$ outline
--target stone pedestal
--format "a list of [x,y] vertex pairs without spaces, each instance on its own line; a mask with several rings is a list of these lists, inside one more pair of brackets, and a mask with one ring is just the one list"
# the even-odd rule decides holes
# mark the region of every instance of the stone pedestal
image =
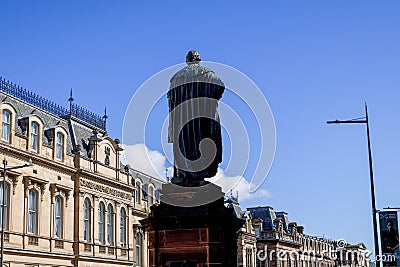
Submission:
[[[235,216],[233,210],[224,206],[224,201],[221,188],[212,184],[208,184],[206,188],[201,189],[193,187],[178,187],[172,184],[163,185],[161,201],[160,205],[155,205],[151,207],[151,212],[148,218],[141,221],[142,226],[145,227],[148,234],[150,267],[208,267],[215,266],[232,267],[237,266],[237,232],[244,222]],[[193,203],[197,203],[204,200],[208,192],[214,196],[216,200],[194,207],[189,204]],[[177,203],[183,204],[180,207],[172,204]]]

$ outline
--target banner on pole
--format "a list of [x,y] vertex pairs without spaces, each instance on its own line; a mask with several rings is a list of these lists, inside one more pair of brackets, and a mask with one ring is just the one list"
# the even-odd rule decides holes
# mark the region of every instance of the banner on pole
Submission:
[[380,211],[379,214],[380,236],[381,242],[381,249],[382,253],[381,257],[382,265],[385,267],[400,267],[399,237],[398,226],[398,211]]

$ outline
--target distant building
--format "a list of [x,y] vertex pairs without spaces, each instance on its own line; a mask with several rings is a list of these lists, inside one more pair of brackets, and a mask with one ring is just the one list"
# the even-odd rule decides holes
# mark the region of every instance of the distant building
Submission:
[[337,249],[337,257],[336,266],[339,267],[366,267],[370,266],[370,261],[367,256],[366,253],[366,246],[362,243],[357,244],[355,245],[345,244],[344,246],[335,242],[335,245]]
[[[246,209],[250,212],[252,219],[252,224],[257,240],[257,258],[255,266],[260,267],[360,267],[369,267],[369,259],[365,257],[366,253],[365,245],[361,244],[355,246],[344,244],[342,248],[339,242],[322,237],[309,236],[304,233],[304,227],[299,225],[295,222],[290,222],[287,212],[275,212],[273,208],[268,206],[263,207],[255,207]],[[345,265],[350,263],[353,265]]]
[[237,256],[237,267],[251,267],[255,266],[256,260],[256,236],[254,230],[252,226],[252,217],[250,211],[243,211],[240,207],[238,201],[238,196],[234,197],[231,192],[226,195],[226,201],[225,199],[226,206],[231,208],[237,217],[243,219],[244,221],[243,227],[238,231],[237,247],[238,251]]
[[139,220],[147,216],[150,206],[158,201],[157,192],[163,182],[120,163],[121,148],[118,139],[112,139],[106,132],[106,114],[102,117],[95,114],[74,104],[72,95],[70,109],[66,109],[10,82],[0,78],[0,107],[1,117],[0,160],[6,159],[8,167],[24,165],[30,158],[35,166],[7,171],[5,203],[0,202],[0,208],[4,203],[5,217],[5,238],[4,259],[7,266],[147,266],[147,235],[140,226]]

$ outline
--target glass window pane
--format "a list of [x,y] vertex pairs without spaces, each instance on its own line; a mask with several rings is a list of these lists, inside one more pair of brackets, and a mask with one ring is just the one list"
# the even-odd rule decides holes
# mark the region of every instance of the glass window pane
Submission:
[[10,131],[11,129],[10,124],[10,120],[11,116],[9,112],[7,110],[3,110],[2,113],[2,139],[8,142],[10,141]]
[[56,136],[56,158],[60,160],[64,159],[63,158],[64,139],[64,135],[58,132]]
[[28,200],[28,232],[31,233],[36,234],[37,232],[37,193],[34,189],[30,189],[29,191]]
[[104,243],[104,215],[105,211],[104,204],[101,202],[99,206],[98,223],[98,228],[99,226],[98,233],[98,238],[100,243]]
[[125,209],[122,208],[120,214],[120,243],[121,245],[125,245],[125,230],[126,232],[125,223],[125,218],[126,216]]
[[[4,198],[5,196],[4,207],[4,228],[7,229],[8,229],[8,205],[9,191],[9,187],[7,183],[5,185],[5,191]],[[3,185],[4,184],[0,183],[0,229],[2,229],[2,224],[3,226],[2,220],[2,216],[3,216],[2,212],[3,206]]]
[[88,199],[85,199],[84,206],[84,239],[85,241],[89,241],[90,237],[90,204]]
[[137,266],[142,266],[142,235],[139,233],[137,233],[136,236],[136,258]]
[[113,244],[112,236],[113,237],[112,233],[113,229],[113,209],[111,205],[108,205],[107,214],[107,240],[108,244]]
[[153,204],[154,190],[152,186],[149,186],[149,194],[148,198],[149,206],[152,206]]
[[54,223],[54,236],[58,238],[60,238],[62,237],[61,232],[62,234],[62,201],[61,197],[57,196],[55,198],[54,217],[55,222]]
[[38,131],[39,127],[37,123],[36,122],[32,122],[31,125],[31,133],[30,148],[35,151],[37,151],[38,147]]

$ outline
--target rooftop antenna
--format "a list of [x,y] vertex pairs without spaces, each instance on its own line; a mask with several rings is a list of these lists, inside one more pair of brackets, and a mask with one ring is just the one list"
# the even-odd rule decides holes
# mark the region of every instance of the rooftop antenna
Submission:
[[72,93],[72,87],[70,90],[70,96],[68,100],[70,103],[70,117],[72,114],[72,107],[74,99]]

